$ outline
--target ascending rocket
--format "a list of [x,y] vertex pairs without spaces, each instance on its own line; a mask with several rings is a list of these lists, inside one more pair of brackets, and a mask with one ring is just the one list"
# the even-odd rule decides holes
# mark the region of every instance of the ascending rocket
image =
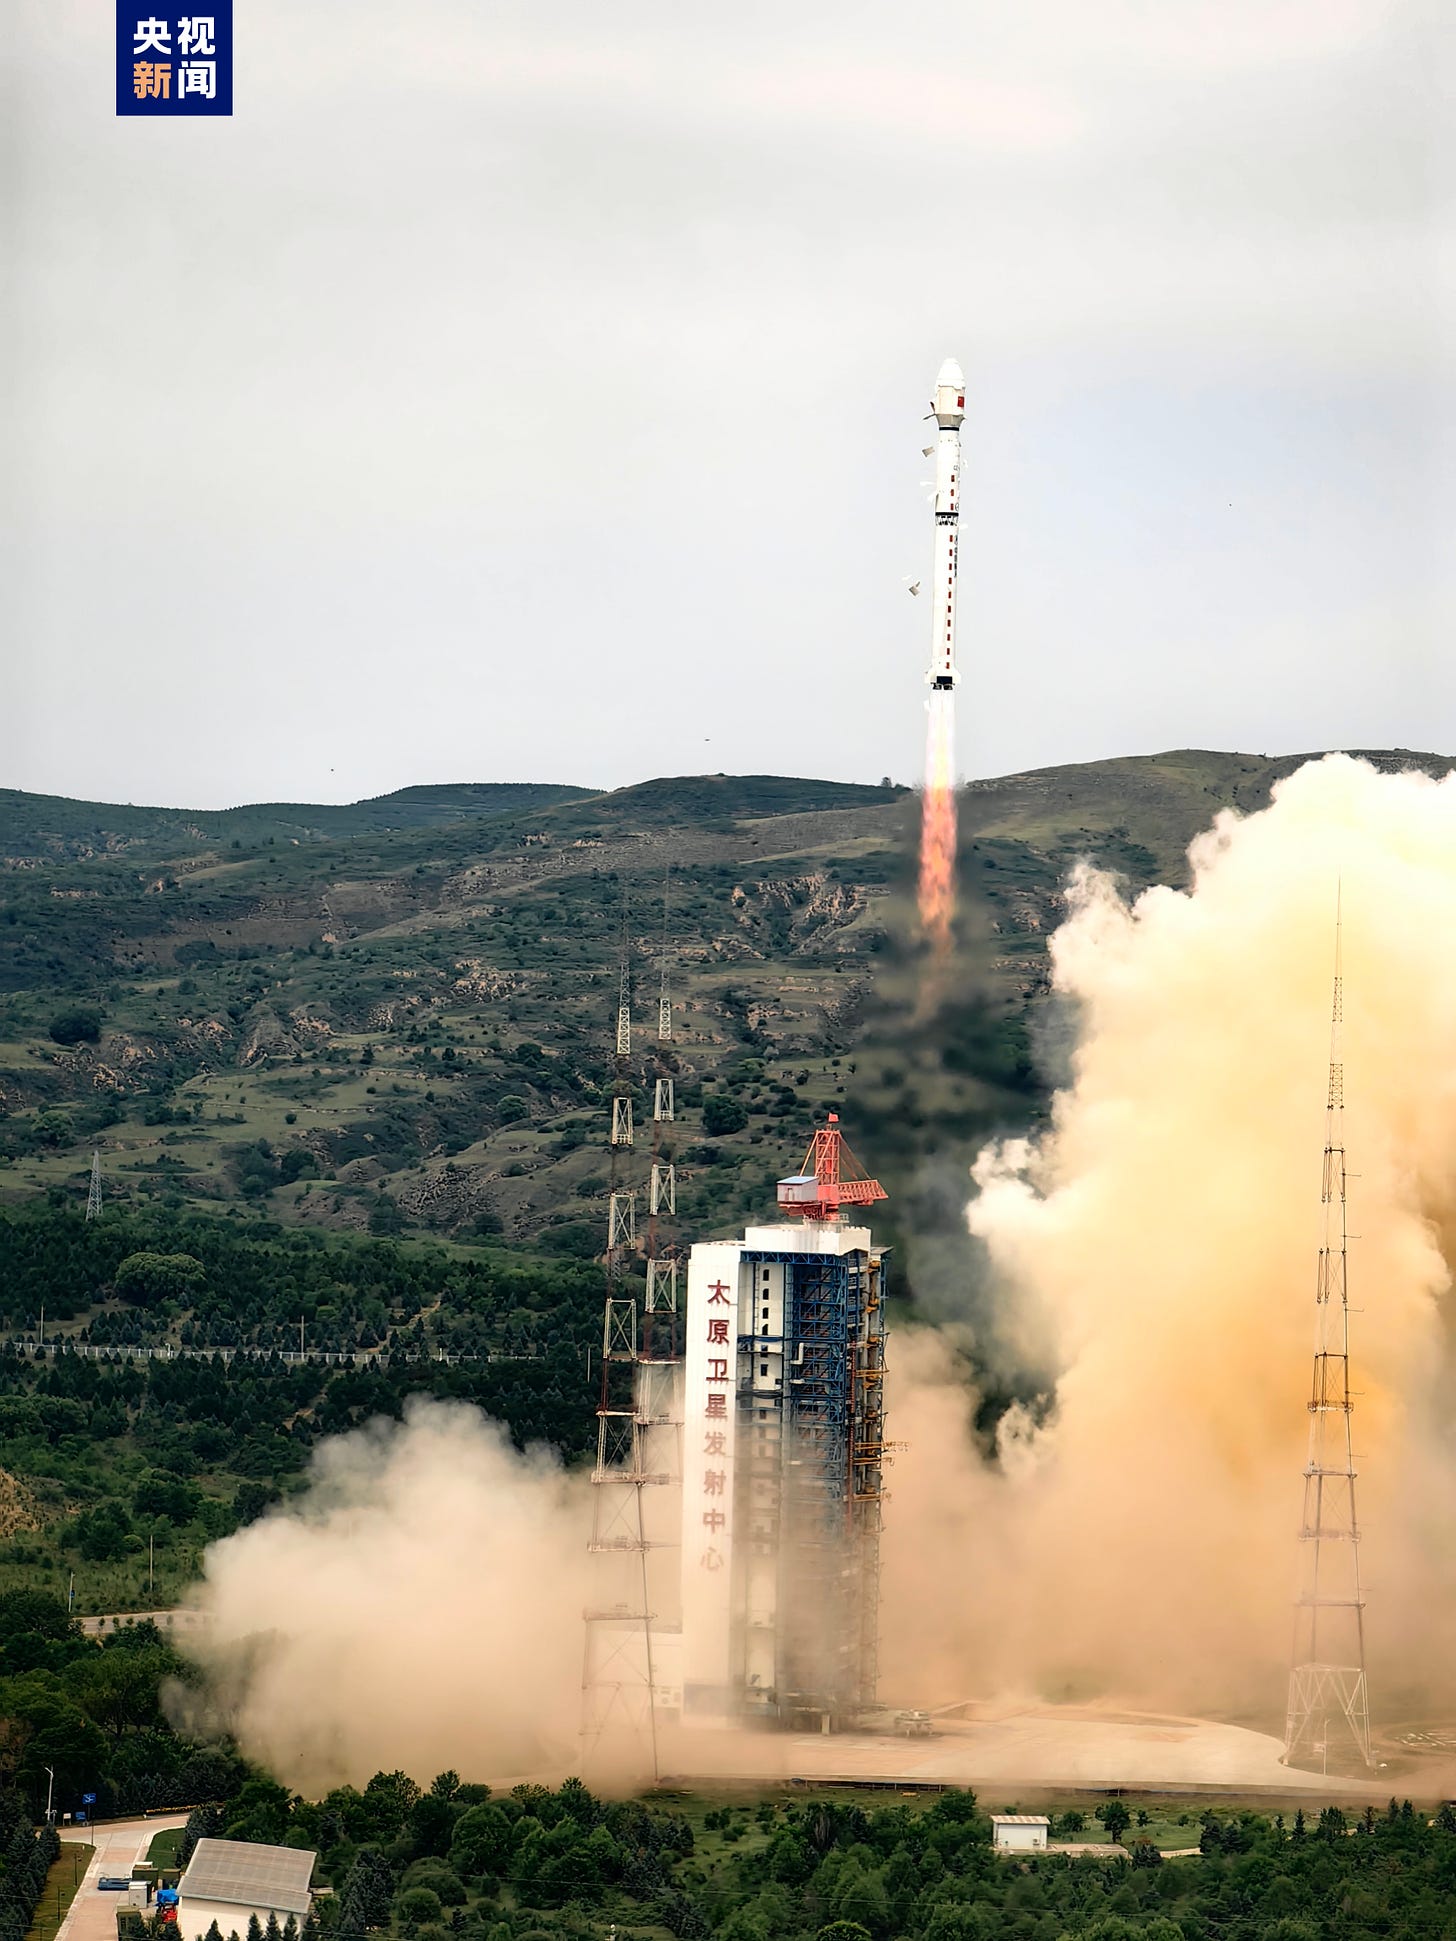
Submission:
[[965,414],[964,380],[958,363],[948,358],[938,373],[933,413],[939,432],[936,454],[935,528],[932,585],[932,650],[927,680],[933,691],[954,691],[957,681],[955,658],[955,609],[959,510],[960,430]]

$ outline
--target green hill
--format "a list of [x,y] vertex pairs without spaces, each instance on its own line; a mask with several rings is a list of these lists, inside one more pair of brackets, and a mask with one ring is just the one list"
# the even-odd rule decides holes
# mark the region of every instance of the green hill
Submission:
[[[926,1014],[912,901],[919,803],[909,792],[776,777],[675,777],[616,792],[417,789],[350,809],[249,809],[202,817],[8,795],[0,872],[0,1589],[75,1586],[80,1610],[170,1603],[205,1545],[296,1483],[313,1443],[429,1391],[479,1403],[523,1441],[543,1438],[574,1459],[589,1451],[609,1157],[604,1145],[623,936],[631,965],[639,1141],[623,1177],[641,1186],[649,1157],[651,1076],[674,1075],[678,1117],[657,1132],[677,1167],[678,1209],[663,1235],[682,1244],[772,1212],[774,1178],[796,1164],[825,1109],[838,1108],[859,1155],[891,1191],[875,1226],[892,1248],[892,1296],[977,1320],[985,1419],[1019,1390],[997,1386],[993,1306],[978,1307],[979,1265],[963,1219],[969,1162],[986,1136],[1035,1124],[1053,1081],[1034,1052],[1065,873],[1082,857],[1119,869],[1132,886],[1183,879],[1185,846],[1222,805],[1253,810],[1300,760],[1184,751],[978,782],[962,797],[958,958],[944,1000]],[[35,1335],[44,1309],[47,1339],[103,1350],[243,1348],[250,1359],[38,1360],[3,1343]],[[102,1219],[82,1219],[92,1152],[102,1155]],[[1448,759],[1380,753],[1381,765],[1449,769]],[[663,985],[674,1008],[671,1040],[654,1041]],[[351,1358],[284,1363],[301,1330],[309,1351]]]
[[[856,1145],[897,1194],[887,1220],[920,1233],[938,1222],[933,1206],[988,1131],[1034,1119],[1047,1092],[1029,1048],[1065,873],[1083,855],[1122,871],[1132,884],[1182,880],[1184,847],[1222,805],[1252,810],[1302,758],[1181,751],[998,778],[966,789],[961,813],[963,898],[954,993],[933,1020],[920,1015],[912,893],[917,804],[910,792],[785,777],[666,778],[616,792],[482,785],[413,789],[344,809],[284,804],[205,814],[72,803],[11,792],[0,800],[0,1198],[45,1191],[80,1200],[95,1148],[112,1202],[256,1210],[281,1223],[319,1229],[427,1232],[465,1242],[487,1236],[587,1257],[599,1244],[606,1161],[602,1138],[621,944],[628,937],[644,1085],[663,976],[673,999],[680,1227],[688,1234],[723,1228],[764,1204],[826,1106],[841,1108]],[[705,1135],[703,1099],[732,1098],[715,1123],[745,1115],[741,1128]],[[95,1035],[54,1033],[58,1013],[91,1011]],[[1379,763],[1446,770],[1448,758],[1379,752]]]
[[96,854],[187,856],[216,843],[306,842],[442,824],[536,808],[592,794],[590,790],[543,784],[462,784],[409,788],[352,805],[258,804],[220,811],[110,805],[0,789],[0,857],[85,857]]

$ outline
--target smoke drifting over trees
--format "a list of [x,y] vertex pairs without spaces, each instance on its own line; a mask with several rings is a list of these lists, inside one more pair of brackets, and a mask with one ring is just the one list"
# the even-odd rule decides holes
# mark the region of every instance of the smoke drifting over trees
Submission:
[[201,1650],[211,1675],[210,1706],[227,1719],[247,1752],[302,1791],[397,1767],[425,1775],[449,1766],[495,1774],[571,1768],[575,1759],[581,1675],[581,1618],[586,1586],[587,1480],[567,1473],[543,1448],[517,1455],[503,1431],[468,1406],[415,1401],[401,1426],[383,1422],[320,1446],[301,1508],[267,1517],[208,1550],[201,1602],[211,1621]]
[[[1129,906],[1112,879],[1083,871],[1054,948],[1055,983],[1080,1020],[1071,1074],[1046,1136],[983,1151],[967,1218],[990,1258],[997,1293],[996,1350],[1042,1381],[1044,1405],[1003,1415],[992,1448],[971,1434],[979,1347],[970,1321],[891,1340],[890,1431],[902,1445],[886,1515],[882,1684],[892,1703],[1007,1693],[1109,1698],[1278,1721],[1287,1667],[1307,1420],[1336,883],[1344,900],[1346,1128],[1352,1178],[1352,1357],[1374,1713],[1388,1717],[1456,1695],[1456,1562],[1447,1537],[1456,1500],[1448,1262],[1456,1235],[1456,781],[1387,775],[1333,756],[1298,771],[1258,815],[1223,814],[1194,847],[1190,890],[1152,889]],[[210,1551],[202,1600],[212,1616],[213,1689],[249,1751],[300,1786],[392,1767],[496,1774],[569,1770],[576,1756],[588,1485],[538,1452],[522,1458],[473,1411],[422,1405],[406,1421],[328,1445],[300,1510],[267,1518]]]

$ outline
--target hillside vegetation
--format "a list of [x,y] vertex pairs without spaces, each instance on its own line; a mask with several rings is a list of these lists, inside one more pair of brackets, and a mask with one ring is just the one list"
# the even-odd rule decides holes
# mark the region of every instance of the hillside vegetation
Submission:
[[[1229,1802],[1221,1811],[1187,1799],[1115,1794],[1066,1807],[1036,1797],[985,1802],[1003,1811],[1045,1811],[1055,1845],[1034,1857],[997,1854],[988,1815],[973,1793],[949,1787],[897,1796],[830,1788],[770,1787],[755,1801],[731,1791],[717,1801],[664,1785],[640,1799],[599,1800],[578,1780],[497,1788],[445,1771],[432,1779],[391,1770],[306,1800],[223,1744],[195,1744],[173,1727],[176,1694],[198,1675],[150,1622],[118,1627],[103,1641],[83,1636],[55,1599],[31,1592],[0,1597],[0,1774],[0,1924],[17,1941],[55,1851],[54,1835],[35,1842],[27,1820],[49,1796],[66,1813],[91,1794],[99,1815],[192,1805],[173,1856],[184,1867],[200,1838],[224,1838],[311,1850],[317,1894],[302,1941],[586,1941],[610,1932],[625,1941],[979,1941],[996,1935],[1035,1941],[1190,1941],[1190,1937],[1412,1941],[1451,1934],[1450,1885],[1456,1865],[1456,1808],[1419,1812],[1411,1802],[1315,1807]],[[144,1935],[139,1917],[122,1916],[122,1933]],[[269,1935],[292,1941],[292,1920]]]
[[[7,794],[0,801],[0,1199],[44,1192],[83,1201],[92,1152],[100,1151],[108,1202],[255,1210],[286,1226],[504,1240],[589,1259],[602,1232],[604,1106],[624,941],[633,979],[640,1122],[654,1070],[676,1076],[680,1224],[690,1234],[723,1230],[766,1201],[826,1107],[838,1108],[863,1155],[911,1207],[929,1161],[962,1163],[988,1131],[1035,1117],[1047,1091],[1030,1049],[1066,873],[1087,856],[1137,885],[1183,880],[1186,843],[1224,806],[1252,810],[1301,759],[1184,752],[1017,775],[971,786],[962,802],[960,961],[949,997],[932,1017],[920,1009],[911,888],[917,802],[908,791],[769,777],[681,777],[606,794],[524,785],[415,789],[348,808],[268,807],[193,815]],[[671,1045],[651,1043],[662,988],[675,1006]],[[1378,754],[1380,763],[1448,768],[1446,757]]]
[[[266,807],[198,815],[5,795],[0,817],[0,1338],[117,1351],[247,1349],[254,1359],[220,1362],[38,1360],[31,1350],[0,1353],[0,1585],[76,1583],[80,1610],[159,1604],[174,1595],[204,1545],[296,1484],[314,1440],[377,1413],[397,1415],[421,1387],[480,1402],[514,1433],[580,1456],[591,1432],[590,1353],[599,1336],[611,1056],[624,940],[631,974],[638,1143],[623,1178],[642,1186],[650,1153],[652,1077],[674,1077],[678,1115],[656,1133],[678,1170],[677,1212],[660,1237],[681,1245],[772,1213],[774,1178],[797,1165],[815,1123],[837,1108],[858,1154],[891,1191],[875,1227],[893,1247],[891,1293],[939,1312],[975,1313],[977,1262],[962,1219],[970,1160],[986,1136],[1032,1126],[1048,1105],[1047,948],[1070,868],[1089,857],[1138,885],[1184,880],[1186,846],[1220,808],[1257,809],[1300,760],[1188,751],[1001,778],[964,791],[957,966],[942,1000],[925,1007],[912,900],[918,803],[910,791],[771,777],[670,778],[607,794],[548,787],[415,789],[350,808]],[[83,1220],[92,1153],[101,1155],[103,1217]],[[1395,753],[1372,759],[1445,772],[1448,760]],[[662,990],[673,1003],[671,1040],[654,1040]],[[355,1360],[283,1362],[298,1346]],[[988,1421],[1009,1399],[983,1381]]]

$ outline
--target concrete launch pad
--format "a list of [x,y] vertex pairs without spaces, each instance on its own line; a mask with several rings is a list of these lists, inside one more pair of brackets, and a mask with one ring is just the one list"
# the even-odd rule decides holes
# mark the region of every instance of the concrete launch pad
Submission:
[[683,1784],[719,1779],[971,1786],[995,1785],[1002,1792],[1059,1786],[1208,1789],[1364,1795],[1370,1783],[1294,1771],[1280,1762],[1281,1741],[1238,1726],[1192,1719],[1083,1707],[984,1705],[959,1708],[965,1716],[936,1718],[933,1737],[909,1739],[882,1733],[820,1735],[675,1729],[663,1735],[660,1748],[663,1775]]

